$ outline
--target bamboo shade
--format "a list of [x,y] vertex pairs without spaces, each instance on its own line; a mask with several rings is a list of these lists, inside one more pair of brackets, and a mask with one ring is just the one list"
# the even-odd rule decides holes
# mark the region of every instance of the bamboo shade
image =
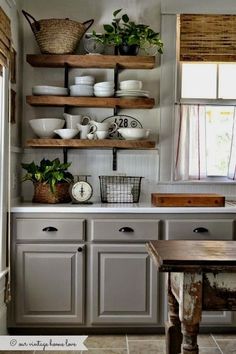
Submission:
[[0,62],[1,62],[5,65],[9,64],[10,60],[11,52],[11,25],[10,20],[0,6]]
[[180,61],[206,61],[229,62],[236,61],[236,15],[211,15],[181,14],[179,19],[180,31]]

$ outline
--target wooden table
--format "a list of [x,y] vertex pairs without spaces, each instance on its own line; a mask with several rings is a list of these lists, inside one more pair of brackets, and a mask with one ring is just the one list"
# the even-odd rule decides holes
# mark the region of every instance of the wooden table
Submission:
[[152,241],[147,244],[147,248],[150,255],[156,264],[160,272],[168,272],[168,323],[166,323],[166,354],[199,354],[197,338],[202,311],[219,310],[236,310],[236,241],[202,241],[170,240],[168,241]]

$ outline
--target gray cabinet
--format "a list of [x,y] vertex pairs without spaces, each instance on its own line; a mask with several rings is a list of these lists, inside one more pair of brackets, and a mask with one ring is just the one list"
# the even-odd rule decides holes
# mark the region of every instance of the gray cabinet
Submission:
[[64,244],[18,244],[16,247],[16,292],[16,323],[23,324],[29,323],[36,324],[54,324],[63,323],[67,324],[71,323],[82,324],[84,320],[84,245]]
[[158,307],[157,270],[147,253],[144,245],[119,244],[107,245],[92,245],[91,265],[92,269],[91,308],[91,324],[128,324],[132,325],[141,324],[158,324]]

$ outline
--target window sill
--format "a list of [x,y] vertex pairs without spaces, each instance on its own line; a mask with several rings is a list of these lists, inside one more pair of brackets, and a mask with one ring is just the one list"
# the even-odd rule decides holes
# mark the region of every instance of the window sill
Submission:
[[210,180],[206,180],[192,181],[194,180],[188,181],[173,181],[161,182],[157,184],[164,185],[231,185],[236,185],[236,181],[234,180],[222,180],[208,179]]

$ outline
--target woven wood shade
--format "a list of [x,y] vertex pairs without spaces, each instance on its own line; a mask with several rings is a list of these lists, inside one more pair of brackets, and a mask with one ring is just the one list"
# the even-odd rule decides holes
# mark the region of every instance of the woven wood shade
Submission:
[[8,65],[10,61],[11,51],[11,25],[10,20],[0,6],[0,62],[5,65]]
[[206,61],[229,62],[236,61],[236,15],[211,15],[181,14],[179,20],[180,32],[180,61]]

